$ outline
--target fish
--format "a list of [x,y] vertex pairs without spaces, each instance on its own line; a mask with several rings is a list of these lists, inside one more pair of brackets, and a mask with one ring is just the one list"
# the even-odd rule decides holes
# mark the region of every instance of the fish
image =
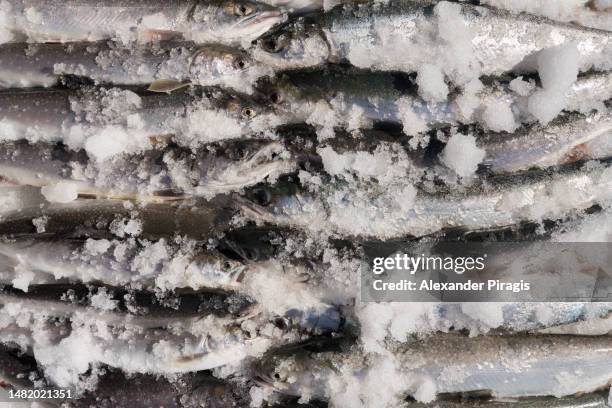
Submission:
[[607,110],[603,112],[593,112],[586,115],[575,113],[562,115],[552,122],[545,126],[536,124],[508,135],[488,134],[478,140],[477,145],[485,151],[485,157],[480,164],[492,174],[509,174],[532,169],[542,169],[554,166],[558,166],[582,160],[597,159],[606,159],[612,155],[612,110]]
[[247,93],[252,93],[252,85],[258,77],[271,74],[269,69],[256,63],[245,51],[220,44],[198,44],[187,41],[162,41],[151,46],[137,45],[125,45],[108,41],[88,42],[35,44],[27,43],[8,43],[0,44],[0,88],[54,87],[75,80],[90,81],[96,84],[109,84],[129,86],[141,86],[157,92],[169,92],[190,85],[229,87]]
[[159,4],[153,4],[145,0],[116,1],[112,0],[101,2],[86,0],[80,0],[68,3],[57,0],[34,1],[30,0],[9,0],[3,6],[7,23],[5,29],[12,34],[12,40],[26,40],[30,42],[64,42],[93,41],[117,39],[126,42],[136,41],[145,42],[166,39],[183,38],[200,42],[219,42],[227,44],[238,44],[251,41],[286,19],[286,13],[275,7],[249,0],[214,0],[210,1],[176,0]]
[[516,399],[508,401],[498,401],[482,400],[477,398],[453,401],[453,399],[436,401],[435,403],[430,403],[408,402],[401,406],[407,408],[426,408],[430,407],[449,408],[477,407],[482,408],[580,408],[607,408],[607,396],[602,392],[580,395],[559,398],[551,397],[535,397]]
[[[42,235],[0,240],[0,283],[22,282],[27,274],[29,285],[67,282],[94,283],[117,287],[134,287],[152,290],[156,289],[169,290],[179,289],[208,290],[219,290],[227,292],[245,292],[251,275],[260,274],[293,281],[297,284],[303,281],[305,274],[299,265],[282,264],[275,259],[261,260],[235,259],[216,249],[209,249],[194,241],[184,240],[179,244],[163,238],[157,241],[134,241],[114,239],[69,239]],[[242,245],[241,249],[250,250],[250,245]]]
[[22,141],[0,143],[0,177],[4,185],[43,187],[43,195],[47,189],[57,186],[73,191],[70,197],[56,199],[62,201],[69,201],[78,197],[143,200],[173,200],[191,197],[201,197],[212,198],[217,195],[227,193],[293,172],[309,160],[306,153],[302,154],[292,148],[293,154],[282,141],[254,139],[229,143],[211,144],[196,150],[174,147],[152,149],[140,154],[121,154],[106,160],[101,164],[89,157],[85,150],[71,150],[62,144],[45,142],[31,143]]
[[[552,396],[561,397],[597,391],[609,385],[612,380],[608,355],[612,352],[611,338],[607,336],[586,337],[582,336],[538,335],[490,336],[469,337],[454,333],[443,333],[420,339],[410,339],[403,343],[397,343],[389,346],[394,365],[394,380],[399,397],[413,395],[421,384],[429,383],[439,398],[449,395],[479,394],[501,401],[511,398],[519,398]],[[355,375],[363,379],[376,373],[377,356],[365,353],[357,346],[329,347],[318,352],[315,346],[306,345],[302,347],[287,347],[285,351],[270,351],[253,367],[259,382],[283,394],[296,395],[307,393],[311,398],[326,399],[330,397],[330,383],[334,381],[350,380]]]
[[229,406],[239,406],[246,403],[246,398],[238,385],[228,381],[221,380],[207,373],[188,373],[171,380],[164,377],[148,374],[134,374],[127,376],[122,372],[105,366],[106,373],[99,380],[94,390],[86,392],[75,401],[81,406],[111,406],[119,408],[146,408],[150,407],[181,408],[194,408],[204,406],[214,408],[221,408]]
[[[360,68],[389,71],[415,72],[424,64],[440,64],[449,74],[460,77],[457,71],[468,71],[477,76],[484,75],[498,76],[511,71],[527,58],[546,48],[574,43],[579,51],[583,69],[607,64],[601,60],[609,54],[612,43],[612,32],[582,27],[523,13],[519,14],[483,5],[478,6],[467,3],[455,4],[441,1],[434,5],[416,1],[392,1],[383,5],[374,3],[357,3],[337,6],[326,12],[315,16],[295,19],[262,36],[253,49],[254,58],[277,69],[293,69],[320,66],[325,63],[346,62]],[[447,52],[452,55],[451,60],[443,61]]]
[[[516,114],[516,122],[533,123],[533,118],[527,107],[528,96],[519,94],[510,89],[509,84],[497,81],[487,85],[477,95],[477,104],[472,115],[466,118],[458,103],[461,94],[452,94],[448,101],[434,103],[426,101],[417,94],[416,86],[408,76],[394,73],[342,68],[329,68],[322,70],[292,71],[278,74],[274,79],[261,79],[255,88],[274,106],[280,121],[287,124],[308,123],[320,126],[315,116],[327,111],[332,113],[334,126],[352,129],[370,128],[382,122],[402,125],[409,134],[416,118],[423,122],[426,130],[472,123],[482,125],[487,131],[489,127],[483,112],[490,105],[500,101]],[[590,107],[612,98],[612,73],[598,73],[580,76],[565,93],[565,110],[581,112],[588,116],[594,115]],[[325,126],[330,120],[327,114],[323,120]],[[606,107],[600,107],[601,112],[607,111]]]
[[[252,96],[229,90],[224,90],[214,87],[190,87],[170,94],[149,92],[137,93],[127,89],[111,88],[90,88],[75,90],[58,88],[40,89],[13,89],[0,92],[0,125],[3,129],[2,140],[13,141],[23,139],[30,141],[68,142],[72,148],[84,148],[98,160],[103,160],[120,152],[134,152],[149,149],[156,143],[162,143],[171,139],[184,146],[195,147],[210,142],[244,138],[251,134],[262,134],[275,125],[274,114]],[[102,141],[110,138],[109,134],[114,135],[115,143],[111,149],[99,149]],[[117,145],[117,139],[124,142]],[[201,126],[206,122],[210,126]]]
[[154,240],[180,235],[203,241],[213,238],[229,229],[229,223],[236,212],[228,196],[219,196],[209,201],[197,202],[186,202],[142,203],[137,206],[125,201],[100,199],[92,200],[77,200],[67,203],[53,203],[23,207],[3,214],[0,223],[0,235],[6,238],[26,237],[41,233],[69,238],[90,238],[137,237]]
[[[139,315],[117,311],[97,310],[87,305],[69,303],[65,301],[39,299],[35,292],[41,288],[31,288],[26,295],[12,291],[3,296],[0,314],[7,324],[19,321],[20,328],[31,332],[20,335],[21,345],[33,350],[37,360],[41,361],[71,351],[76,340],[79,344],[87,344],[87,350],[82,357],[92,363],[102,363],[129,372],[167,374],[207,370],[227,364],[237,363],[251,355],[257,355],[272,346],[305,340],[313,336],[333,333],[341,328],[342,320],[336,308],[331,306],[324,310],[310,310],[301,315],[293,315],[290,310],[284,315],[265,314],[257,307],[245,310],[246,314],[213,314],[202,311],[190,316],[181,303],[177,311],[162,310],[162,316],[156,310]],[[70,329],[62,336],[55,336],[53,341],[39,334],[42,323],[67,322]],[[11,332],[0,332],[0,343],[14,341],[15,337]],[[60,327],[51,325],[51,329],[42,332],[51,333]]]
[[5,307],[9,305],[36,314],[37,318],[47,316],[68,318],[79,317],[94,317],[108,325],[115,326],[130,325],[148,329],[173,325],[187,326],[206,316],[222,317],[231,316],[237,317],[249,315],[254,309],[252,302],[240,298],[229,292],[208,290],[196,291],[177,291],[166,300],[152,291],[142,290],[129,291],[123,288],[94,285],[87,287],[82,284],[74,283],[69,284],[53,283],[52,284],[30,285],[25,292],[9,286],[3,287],[0,291],[0,303]]
[[[542,172],[538,178],[534,172],[517,178],[503,178],[494,183],[474,189],[468,193],[417,193],[415,199],[409,203],[393,194],[386,195],[377,189],[367,195],[357,193],[353,187],[332,184],[321,187],[317,193],[302,190],[295,181],[280,183],[275,187],[256,187],[243,195],[236,194],[236,201],[242,215],[258,223],[295,228],[307,231],[366,240],[385,240],[408,237],[417,238],[453,228],[460,228],[468,230],[488,229],[516,224],[523,221],[537,221],[543,219],[554,219],[584,210],[598,203],[604,205],[610,200],[609,177],[610,168],[606,166],[591,166],[587,163],[577,170]],[[354,222],[363,218],[364,222]]]
[[[71,392],[71,399],[60,399],[46,400],[40,405],[46,407],[58,407],[62,406],[77,407],[95,406],[134,407],[143,407],[160,406],[177,408],[207,406],[220,408],[229,404],[238,404],[246,399],[238,385],[229,381],[220,380],[207,373],[191,373],[180,375],[173,379],[168,379],[162,376],[136,373],[128,375],[111,367],[105,366],[97,377],[95,388],[78,393],[76,387],[64,387],[64,389]],[[49,382],[44,380],[44,369],[38,366],[33,356],[9,345],[0,345],[0,359],[3,363],[0,374],[5,379],[6,387],[21,389],[36,389],[42,387],[34,382],[33,372],[39,377],[36,381],[45,383],[45,388],[49,390]]]

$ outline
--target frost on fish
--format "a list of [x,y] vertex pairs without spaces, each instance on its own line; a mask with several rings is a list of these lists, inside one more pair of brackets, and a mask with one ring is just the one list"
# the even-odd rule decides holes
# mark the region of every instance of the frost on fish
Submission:
[[280,10],[271,6],[251,1],[218,1],[208,2],[184,1],[167,4],[153,4],[145,0],[100,2],[82,1],[67,3],[55,0],[38,1],[26,0],[4,0],[4,11],[7,22],[5,29],[12,34],[12,38],[26,39],[32,42],[64,42],[110,40],[114,39],[125,43],[134,42],[148,42],[158,40],[178,38],[192,39],[198,42],[220,42],[228,44],[238,44],[255,39],[276,24],[285,20],[285,14]]
[[[101,363],[122,369],[128,372],[175,373],[204,370],[227,364],[237,363],[249,356],[259,355],[272,346],[306,339],[313,334],[337,330],[339,322],[332,309],[306,310],[303,316],[288,313],[287,316],[268,314],[256,308],[241,310],[242,316],[226,312],[232,309],[234,300],[224,304],[216,300],[189,299],[180,294],[176,303],[166,299],[167,305],[156,306],[155,302],[141,306],[142,294],[128,293],[122,298],[102,290],[84,297],[89,301],[83,305],[82,291],[77,293],[64,284],[62,299],[48,297],[51,287],[36,287],[36,295],[1,294],[0,320],[3,328],[10,328],[19,321],[20,331],[8,330],[0,332],[0,342],[17,342],[31,349],[49,377],[62,386],[69,386],[78,382],[78,376]],[[48,331],[46,335],[38,336],[39,330]],[[55,326],[53,322],[63,322]]]
[[255,220],[275,225],[296,227],[315,232],[374,239],[390,239],[408,236],[419,237],[450,228],[481,229],[511,225],[523,221],[561,218],[568,214],[587,209],[593,205],[609,203],[610,199],[608,184],[610,180],[610,168],[587,163],[581,171],[546,176],[540,180],[535,179],[522,184],[492,185],[468,194],[410,194],[407,199],[394,193],[370,195],[353,187],[327,185],[320,188],[317,195],[293,189],[290,193],[281,188],[268,194],[269,198],[262,202],[248,198],[240,200],[243,214]]
[[225,86],[248,93],[252,92],[251,85],[256,79],[269,73],[267,68],[255,63],[246,52],[219,44],[207,44],[199,45],[192,42],[180,41],[163,41],[152,46],[138,45],[125,45],[104,41],[97,42],[80,42],[68,44],[51,43],[47,44],[9,43],[0,45],[0,57],[2,77],[0,81],[0,87],[13,88],[41,86],[48,87],[68,83],[72,80],[92,81],[98,84],[131,85],[147,86],[158,91],[170,91],[191,84],[206,86]]
[[21,142],[0,144],[0,172],[3,182],[10,185],[20,185],[42,187],[42,193],[49,202],[69,202],[81,197],[171,200],[193,196],[211,198],[216,195],[238,190],[247,186],[274,179],[295,169],[300,161],[298,154],[285,148],[281,142],[253,140],[222,145],[211,145],[194,151],[177,148],[154,149],[137,155],[120,152],[115,156],[102,161],[89,159],[85,151],[71,151],[60,145],[40,142],[31,144]]
[[259,133],[265,133],[276,123],[274,115],[266,108],[247,95],[213,88],[190,89],[170,94],[140,94],[124,89],[112,88],[72,91],[63,89],[11,91],[0,94],[0,127],[3,131],[1,139],[13,141],[23,139],[33,142],[39,141],[62,142],[74,149],[84,149],[93,159],[101,161],[122,153],[138,153],[152,148],[155,143],[162,143],[171,139],[184,146],[196,148],[205,143],[246,137]]
[[[482,75],[498,75],[512,70],[526,58],[550,47],[574,43],[579,51],[579,65],[581,70],[597,67],[604,69],[609,66],[609,55],[612,38],[610,32],[569,25],[526,14],[514,14],[500,9],[439,1],[433,8],[420,2],[390,2],[383,4],[340,5],[324,14],[316,21],[299,19],[259,40],[254,56],[261,61],[282,69],[312,66],[328,61],[347,61],[357,67],[392,71],[417,72],[424,63],[436,66],[455,84],[462,85]],[[410,50],[410,53],[396,52],[403,49]]]
[[297,348],[265,357],[258,368],[263,381],[282,393],[293,395],[308,395],[312,398],[330,399],[335,404],[341,396],[371,398],[378,393],[372,387],[380,387],[381,374],[391,379],[384,387],[383,406],[396,404],[409,395],[423,402],[430,402],[441,394],[484,393],[500,399],[537,396],[562,396],[595,391],[609,383],[610,379],[609,360],[600,356],[609,353],[609,339],[605,337],[585,337],[533,335],[465,337],[457,334],[440,334],[424,339],[412,339],[392,347],[391,354],[379,356],[365,353],[356,346],[345,346],[336,351],[306,352]]
[[[279,74],[275,79],[261,79],[256,87],[274,107],[279,123],[288,124],[307,123],[315,127],[321,140],[333,137],[334,129],[343,128],[350,132],[360,129],[369,129],[381,123],[401,124],[406,135],[414,136],[427,131],[462,124],[479,124],[486,130],[497,132],[511,133],[519,129],[522,123],[530,124],[538,120],[545,125],[558,115],[562,110],[582,112],[589,115],[593,109],[601,111],[608,110],[602,101],[612,98],[612,75],[608,73],[594,74],[564,78],[563,72],[556,72],[553,67],[564,63],[555,60],[551,62],[545,88],[536,88],[534,82],[525,82],[520,77],[510,82],[491,80],[485,85],[477,79],[463,86],[462,90],[448,95],[448,88],[439,99],[431,100],[424,97],[418,76],[415,85],[409,76],[396,73],[385,73],[343,68],[329,68],[324,70],[291,72]],[[542,117],[542,109],[554,108],[546,112],[546,118]],[[560,103],[552,104],[553,97]]]

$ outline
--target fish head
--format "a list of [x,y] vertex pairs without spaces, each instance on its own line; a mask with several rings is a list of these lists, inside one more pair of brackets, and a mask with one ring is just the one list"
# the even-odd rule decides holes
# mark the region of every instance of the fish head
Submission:
[[223,0],[216,2],[202,1],[197,3],[192,11],[191,18],[196,30],[199,23],[205,31],[214,32],[216,37],[222,38],[226,41],[231,40],[247,42],[260,36],[276,25],[286,20],[287,16],[284,10],[267,4],[248,0]]
[[268,74],[270,70],[258,64],[245,52],[241,50],[216,44],[214,45],[205,45],[198,48],[194,53],[191,59],[189,70],[190,78],[194,84],[205,86],[213,85],[228,86],[238,90],[250,92],[252,83],[259,77]]
[[204,160],[200,162],[200,174],[205,174],[206,179],[201,181],[206,188],[227,191],[229,187],[233,189],[238,189],[262,182],[269,178],[276,178],[285,173],[293,172],[297,166],[297,161],[295,156],[285,148],[281,142],[272,140],[245,140],[229,144],[224,148],[220,149],[214,163]]
[[217,108],[234,119],[241,127],[245,131],[254,133],[265,132],[281,124],[281,120],[277,114],[275,107],[266,102],[260,95],[250,95],[243,93],[234,93],[219,101]]
[[300,89],[293,85],[288,79],[281,75],[272,79],[268,77],[259,79],[255,87],[255,91],[260,99],[266,104],[272,108],[277,116],[279,121],[285,124],[290,124],[300,122],[301,114],[301,110],[303,109],[302,96]]
[[[311,207],[317,204],[315,198],[307,193],[303,193],[297,184],[290,179],[278,181],[274,186],[266,185],[258,185],[248,190],[242,195],[235,198],[236,205],[244,216],[259,223],[270,223],[283,226],[293,226],[305,222],[311,214]],[[315,212],[316,215],[321,216],[321,214]]]
[[211,271],[215,274],[222,275],[230,281],[233,282],[238,283],[242,281],[247,266],[242,262],[227,257],[220,253],[214,253],[204,252],[197,255],[194,260],[198,270],[202,271],[203,275]]
[[313,392],[313,398],[321,397],[326,389],[326,383],[330,375],[337,370],[336,365],[340,366],[342,353],[335,345],[336,340],[324,338],[318,339],[314,338],[304,342],[281,346],[266,352],[252,367],[254,379],[259,385],[272,388],[288,395],[300,395],[305,388]]
[[253,59],[276,69],[294,69],[315,66],[325,63],[330,55],[330,46],[323,31],[317,25],[308,23],[303,19],[298,19],[278,29],[264,35],[256,41],[252,49]]

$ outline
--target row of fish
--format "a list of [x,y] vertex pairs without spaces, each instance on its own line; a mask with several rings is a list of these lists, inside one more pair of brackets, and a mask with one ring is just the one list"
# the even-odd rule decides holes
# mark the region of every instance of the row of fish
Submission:
[[[426,1],[357,2],[337,5],[308,0],[230,1],[54,1],[9,0],[0,3],[0,166],[0,180],[8,202],[0,218],[0,383],[16,388],[65,387],[75,391],[79,399],[44,401],[50,406],[219,406],[381,406],[441,407],[605,407],[609,402],[605,389],[610,383],[610,303],[507,303],[492,305],[494,318],[464,303],[431,303],[384,306],[359,302],[359,275],[371,246],[388,254],[415,242],[431,245],[460,236],[491,236],[545,220],[525,248],[490,259],[495,273],[504,278],[529,254],[529,268],[552,274],[565,261],[579,273],[608,268],[606,256],[574,257],[566,249],[540,260],[541,240],[581,240],[580,231],[600,226],[602,240],[609,241],[610,155],[612,148],[612,33],[469,3]],[[450,165],[444,151],[460,129],[475,135],[475,149],[483,153],[469,178]],[[540,68],[550,49],[568,50],[578,61],[573,80],[559,86]],[[434,64],[443,78],[443,95],[432,94],[422,79]],[[545,119],[532,104],[551,95],[562,103]]]

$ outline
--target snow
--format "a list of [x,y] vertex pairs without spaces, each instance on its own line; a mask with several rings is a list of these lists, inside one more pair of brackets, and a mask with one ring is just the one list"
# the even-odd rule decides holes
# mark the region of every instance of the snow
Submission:
[[46,225],[48,221],[48,217],[46,216],[42,216],[33,219],[32,222],[35,227],[37,232],[42,233],[46,231]]
[[424,64],[417,72],[416,82],[418,86],[419,95],[428,102],[441,102],[446,100],[449,92],[449,88],[445,82],[444,75],[440,67],[430,64]]
[[413,396],[417,401],[425,403],[430,403],[436,399],[436,383],[431,379],[425,379],[413,395]]
[[478,168],[478,164],[485,158],[485,151],[476,145],[476,137],[469,135],[464,135],[460,133],[456,133],[448,141],[442,153],[441,159],[444,164],[456,172],[461,178],[469,178],[473,176]]
[[77,187],[74,183],[66,182],[59,182],[59,183],[51,185],[44,186],[40,189],[42,194],[48,202],[67,203],[73,201],[78,198],[78,192]]
[[6,0],[2,0],[0,3],[0,44],[10,42],[14,39],[14,35],[10,28],[13,22],[12,9],[11,3]]
[[459,121],[470,122],[475,111],[480,105],[480,99],[479,94],[483,89],[484,87],[482,83],[479,79],[473,79],[465,84],[459,96],[454,100],[458,110]]
[[[604,29],[608,29],[612,24],[612,17],[609,12],[609,0],[570,0],[558,1],[536,0],[483,0],[481,3],[510,10],[516,12],[525,12],[550,18],[554,20],[569,22],[576,22],[581,25]],[[589,8],[588,4],[592,4],[595,11]]]
[[409,136],[415,136],[422,132],[428,130],[427,122],[415,113],[412,106],[413,101],[412,98],[403,97],[398,99],[395,103],[397,107],[399,116],[403,126],[404,133]]
[[118,300],[113,300],[112,294],[105,288],[100,288],[97,292],[90,297],[90,302],[92,307],[102,310],[110,311],[116,309],[118,304]]
[[497,100],[486,106],[483,115],[483,119],[488,128],[496,132],[514,132],[519,126],[515,120],[514,114],[510,106],[506,102]]
[[546,124],[556,117],[565,107],[565,94],[576,80],[579,72],[579,64],[580,56],[577,47],[573,44],[569,44],[542,50],[538,54],[537,61],[538,73],[543,87],[536,92],[529,98],[528,109],[542,124]]
[[535,83],[532,81],[525,81],[522,76],[518,76],[518,77],[512,80],[509,85],[509,88],[516,93],[521,96],[527,96],[531,94],[535,88]]
[[[298,178],[308,194],[300,196],[287,219],[301,217],[289,237],[275,237],[276,257],[263,261],[228,261],[214,252],[217,236],[199,243],[176,235],[153,241],[144,238],[139,204],[128,205],[129,215],[113,219],[109,230],[116,238],[86,240],[76,249],[39,248],[14,254],[18,264],[9,280],[15,288],[26,291],[46,273],[45,279],[69,279],[155,291],[160,301],[172,303],[171,292],[179,288],[233,290],[257,302],[241,319],[200,316],[164,325],[166,338],[146,340],[148,316],[127,315],[118,309],[112,288],[93,289],[87,300],[95,312],[68,312],[69,335],[52,343],[31,334],[30,345],[48,377],[59,385],[83,387],[84,376],[106,362],[134,372],[170,373],[188,361],[203,359],[187,369],[215,369],[215,374],[234,378],[244,373],[252,357],[260,357],[270,346],[309,339],[307,335],[291,333],[286,338],[272,322],[290,312],[303,317],[319,317],[338,304],[361,332],[355,347],[369,354],[358,373],[341,366],[322,382],[333,407],[396,407],[407,394],[426,404],[435,400],[439,384],[428,376],[408,376],[390,351],[393,344],[452,330],[464,330],[474,337],[495,330],[532,330],[581,318],[595,318],[607,312],[610,305],[486,303],[364,303],[359,300],[359,272],[363,266],[361,248],[339,248],[339,240],[400,238],[408,233],[430,233],[465,221],[471,229],[489,221],[491,207],[500,218],[492,226],[570,216],[562,229],[552,233],[552,240],[610,241],[609,170],[591,163],[581,176],[497,190],[474,176],[485,155],[475,130],[457,131],[457,124],[472,124],[485,132],[515,132],[522,124],[549,123],[564,109],[587,111],[594,106],[605,112],[599,92],[593,101],[570,99],[582,65],[578,48],[572,43],[539,51],[534,61],[541,83],[519,76],[511,81],[483,78],[471,44],[475,34],[460,14],[460,4],[437,2],[432,23],[414,22],[414,44],[397,48],[397,55],[382,55],[380,50],[400,44],[396,28],[375,21],[371,45],[350,50],[349,61],[358,66],[405,70],[415,74],[418,96],[404,95],[391,102],[409,139],[373,141],[359,129],[372,126],[364,117],[364,110],[341,95],[303,107],[304,121],[317,131],[316,149],[324,171],[299,169]],[[69,164],[75,178],[114,187],[127,182],[116,175],[127,172],[137,180],[146,180],[151,167],[125,165],[146,156],[135,156],[170,141],[199,154],[213,142],[275,135],[274,128],[284,120],[266,107],[253,106],[254,117],[244,118],[241,97],[221,108],[212,100],[204,99],[156,122],[148,115],[145,98],[126,90],[89,91],[72,99],[70,110],[79,119],[62,124],[61,140],[74,150],[83,149],[93,161],[87,165]],[[32,206],[74,202],[79,192],[76,184],[61,181],[36,189],[1,188],[0,208],[3,212]],[[168,152],[159,160],[168,166],[139,187],[140,192],[164,186],[167,179],[188,190],[197,174],[190,162]],[[515,9],[526,8],[563,20],[579,9],[578,20],[592,15],[582,0],[571,0],[566,5],[518,0],[489,0]],[[427,113],[436,110],[448,112],[449,124],[436,138],[447,144],[435,164],[423,163],[422,149],[427,148],[438,124]],[[59,140],[39,129],[24,131],[20,124],[6,120],[0,121],[2,140]],[[252,407],[272,405],[276,398],[271,388],[249,384],[248,392]],[[336,146],[337,128],[347,129],[361,149]],[[307,40],[305,58],[317,59],[328,50],[314,38]],[[60,312],[26,311],[34,320],[23,321],[23,327],[35,332],[42,321],[35,316]],[[169,24],[161,13],[143,18],[143,28]],[[446,198],[438,199],[438,187],[466,200],[449,207]],[[10,27],[5,13],[8,2],[0,0],[0,26]],[[595,203],[602,205],[602,213],[586,216],[581,210]],[[43,233],[48,220],[45,216],[31,220],[37,231]],[[25,11],[25,18],[40,24],[40,14],[33,8]],[[179,51],[163,69],[177,73]],[[17,306],[0,308],[0,323],[12,313]],[[225,175],[241,174],[246,167],[223,169]],[[306,389],[299,401],[307,403],[313,396],[313,390]],[[148,75],[147,67],[138,63],[134,71]],[[12,34],[2,27],[0,41],[11,38]],[[484,191],[486,206],[471,191]],[[593,7],[608,8],[603,0],[593,2]],[[233,220],[236,226],[245,221],[243,214]],[[438,209],[446,215],[427,217]],[[284,148],[269,154],[288,154]],[[575,377],[559,377],[563,381],[575,381]],[[224,346],[209,353],[207,347]],[[323,1],[325,9],[335,1]],[[228,68],[217,60],[219,70]],[[282,170],[295,171],[295,165]]]

